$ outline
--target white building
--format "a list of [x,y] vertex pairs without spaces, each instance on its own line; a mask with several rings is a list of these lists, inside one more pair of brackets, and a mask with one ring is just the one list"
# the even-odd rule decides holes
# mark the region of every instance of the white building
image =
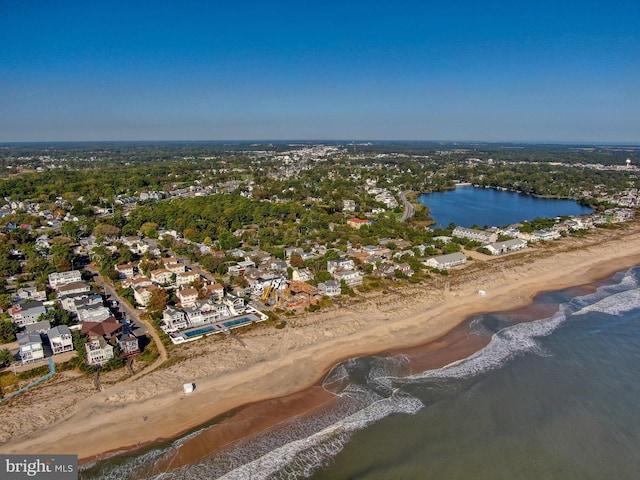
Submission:
[[515,239],[506,241],[494,243],[486,246],[486,248],[490,251],[492,255],[496,255],[508,253],[521,250],[527,247],[527,242],[522,239]]
[[496,233],[473,229],[466,228],[462,227],[457,227],[453,230],[452,235],[456,237],[469,239],[475,241],[477,241],[483,244],[492,243],[497,242],[498,236]]
[[72,270],[72,271],[57,273],[52,273],[48,275],[49,283],[50,287],[54,289],[60,286],[74,282],[78,282],[82,280],[80,270]]
[[442,270],[450,268],[459,265],[465,264],[467,260],[466,256],[461,252],[456,252],[454,253],[430,258],[423,262],[426,266]]
[[36,333],[19,333],[16,335],[19,346],[19,352],[21,360],[23,364],[39,360],[44,358],[44,353],[43,346],[40,334]]
[[72,334],[70,329],[65,325],[50,328],[47,334],[52,351],[54,355],[74,350]]

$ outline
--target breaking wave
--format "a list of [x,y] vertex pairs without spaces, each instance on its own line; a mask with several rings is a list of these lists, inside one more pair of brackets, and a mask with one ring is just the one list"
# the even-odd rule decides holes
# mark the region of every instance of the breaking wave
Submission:
[[[203,461],[165,473],[153,472],[148,478],[161,479],[286,479],[307,478],[328,464],[345,446],[353,434],[390,415],[399,414],[412,415],[429,405],[432,400],[424,401],[414,394],[417,386],[439,389],[449,384],[454,391],[461,380],[465,383],[477,381],[487,372],[501,368],[514,359],[527,354],[548,355],[541,340],[555,331],[568,321],[580,321],[583,315],[589,312],[600,312],[614,315],[640,307],[640,286],[635,269],[614,276],[611,283],[598,287],[595,292],[572,299],[559,307],[558,312],[548,318],[512,325],[493,333],[487,346],[467,358],[438,369],[415,373],[411,371],[410,358],[406,356],[353,358],[335,366],[325,377],[322,387],[336,396],[336,403],[328,410],[312,416],[302,416],[252,438],[243,439],[228,447],[210,454]],[[153,450],[115,467],[98,478],[140,478],[140,471],[151,472],[149,465],[159,458],[167,458],[179,445],[177,441],[165,448]],[[483,317],[479,316],[470,321],[469,334],[483,333],[491,336],[491,330],[482,325]],[[143,471],[139,465],[147,465]]]

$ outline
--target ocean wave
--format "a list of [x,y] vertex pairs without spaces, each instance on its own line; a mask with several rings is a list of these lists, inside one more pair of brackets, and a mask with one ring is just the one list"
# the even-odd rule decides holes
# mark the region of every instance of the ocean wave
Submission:
[[573,315],[582,315],[591,312],[596,312],[614,315],[618,315],[635,309],[640,308],[640,288],[623,291],[613,294],[607,296],[593,304],[584,307],[574,313]]
[[567,310],[565,306],[561,306],[560,310],[551,317],[544,319],[515,325],[501,330],[492,336],[490,343],[482,349],[468,357],[436,370],[431,370],[419,373],[406,377],[403,381],[409,383],[422,382],[427,379],[465,379],[474,377],[500,367],[510,360],[526,353],[533,353],[544,355],[545,351],[536,340],[536,338],[546,336],[552,332],[567,319]]
[[[306,478],[325,465],[328,460],[339,453],[354,432],[359,431],[387,416],[399,413],[412,414],[422,409],[425,405],[418,399],[397,389],[391,397],[379,399],[337,422],[307,437],[289,442],[250,462],[246,463],[219,477],[225,480],[245,479],[250,478],[256,480],[281,478],[285,479]],[[208,468],[207,462],[197,466],[189,467],[181,472],[171,472],[178,475],[164,478],[210,479],[213,472]]]

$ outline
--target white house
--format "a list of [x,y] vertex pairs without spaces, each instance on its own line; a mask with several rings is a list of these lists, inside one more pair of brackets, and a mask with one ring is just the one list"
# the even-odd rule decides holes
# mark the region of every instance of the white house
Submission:
[[459,265],[465,264],[467,260],[466,256],[461,252],[456,252],[454,253],[430,258],[423,262],[426,266],[442,270],[450,268]]
[[341,294],[341,288],[339,283],[335,280],[329,280],[318,284],[318,293],[321,295],[325,295],[330,297],[337,296]]
[[13,307],[8,310],[13,322],[19,327],[22,327],[31,324],[36,323],[41,315],[46,312],[43,301],[30,301],[17,306]]
[[551,229],[545,229],[541,230],[533,231],[533,241],[548,241],[560,238],[561,234],[555,230]]
[[58,287],[69,283],[81,281],[81,273],[78,269],[66,272],[54,273],[49,274],[48,278],[50,287],[54,289]]
[[470,239],[484,244],[497,242],[498,236],[496,233],[473,229],[466,228],[462,227],[457,227],[453,230],[452,235],[456,237]]
[[181,305],[184,307],[192,306],[198,298],[198,290],[194,288],[185,288],[187,289],[182,289],[178,291],[176,295]]
[[340,270],[333,273],[335,279],[340,282],[340,281],[344,280],[348,286],[352,286],[361,285],[363,282],[363,277],[362,273],[356,270]]
[[59,296],[63,296],[81,293],[91,292],[91,288],[89,284],[82,281],[77,282],[73,282],[59,286],[57,287],[57,291]]
[[44,352],[40,334],[36,333],[19,333],[16,335],[19,346],[19,352],[21,360],[23,364],[30,362],[39,360],[44,358]]
[[47,334],[52,351],[54,355],[74,350],[72,334],[70,329],[65,325],[59,325],[48,330]]
[[353,259],[347,258],[342,258],[335,260],[327,260],[327,270],[332,274],[336,271],[341,269],[344,270],[355,270],[355,264]]
[[151,298],[153,292],[156,287],[149,287],[143,286],[134,288],[134,299],[139,305],[146,306]]
[[184,271],[176,274],[176,285],[179,286],[188,285],[198,280],[200,276],[197,272],[191,271]]
[[168,284],[172,283],[174,277],[174,273],[169,270],[165,268],[166,269],[158,269],[151,272],[150,277],[152,281],[156,283],[161,285]]
[[163,322],[162,330],[168,333],[176,331],[187,328],[188,324],[186,316],[183,311],[173,307],[169,306],[163,312],[162,322]]
[[503,242],[499,242],[488,245],[486,247],[491,253],[492,255],[496,255],[508,253],[521,250],[527,247],[527,242],[522,239],[515,239],[509,240]]
[[102,365],[114,357],[114,348],[101,336],[90,336],[89,340],[85,345],[86,356],[88,365]]

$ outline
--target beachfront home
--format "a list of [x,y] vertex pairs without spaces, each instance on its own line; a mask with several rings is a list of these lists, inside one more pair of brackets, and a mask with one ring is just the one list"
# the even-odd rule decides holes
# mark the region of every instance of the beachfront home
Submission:
[[23,364],[39,360],[44,358],[44,353],[42,341],[40,334],[36,333],[19,333],[16,335],[19,348],[19,354]]
[[492,255],[497,255],[502,254],[509,253],[521,250],[527,247],[527,242],[522,239],[514,239],[512,240],[508,240],[503,242],[499,242],[488,245],[485,248],[490,251]]
[[25,326],[25,333],[31,333],[46,334],[51,327],[49,320],[43,320],[35,323],[31,324]]
[[341,270],[334,272],[333,277],[339,282],[343,281],[349,286],[355,286],[363,284],[363,277],[362,273],[356,270]]
[[138,338],[130,331],[120,332],[122,333],[117,334],[116,339],[117,343],[120,348],[122,357],[127,357],[135,355],[140,353]]
[[48,330],[47,335],[52,351],[54,355],[72,351],[74,350],[73,340],[71,330],[65,325],[59,325]]
[[561,237],[561,235],[558,231],[551,229],[545,229],[541,230],[537,230],[533,232],[533,236],[532,241],[549,241],[557,239]]
[[328,280],[325,282],[318,284],[318,293],[321,295],[325,295],[330,297],[337,296],[341,294],[341,288],[339,283],[335,280]]
[[102,336],[96,335],[91,335],[88,342],[84,345],[86,354],[86,363],[89,365],[102,365],[106,363],[111,359],[114,358],[114,347],[106,341]]
[[187,328],[188,324],[187,319],[185,313],[181,310],[171,306],[167,306],[163,312],[161,329],[167,333],[176,331]]
[[456,237],[469,239],[475,241],[477,241],[483,244],[493,243],[497,241],[498,237],[496,233],[473,229],[466,228],[462,227],[457,227],[453,230],[452,235]]
[[466,256],[461,252],[456,252],[454,253],[430,258],[424,261],[423,264],[429,267],[435,268],[440,270],[444,270],[455,266],[465,264],[467,260]]

